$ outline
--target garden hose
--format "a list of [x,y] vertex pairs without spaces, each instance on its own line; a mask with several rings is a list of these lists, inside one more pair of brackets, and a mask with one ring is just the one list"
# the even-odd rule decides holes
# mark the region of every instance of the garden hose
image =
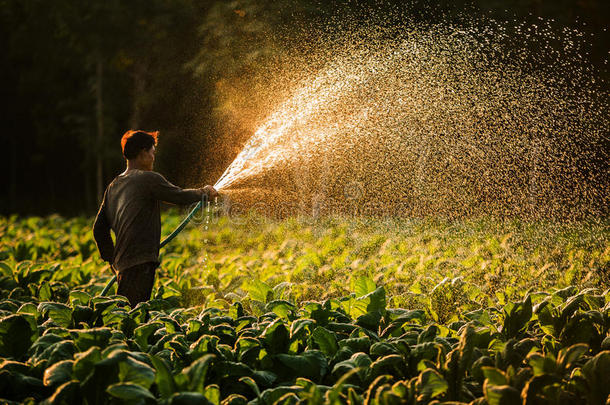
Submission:
[[[188,215],[176,228],[176,229],[163,240],[162,240],[160,244],[160,248],[164,247],[168,243],[176,237],[184,228],[190,221],[196,212],[202,207],[204,202],[207,202],[207,195],[203,194],[202,200],[198,202]],[[100,295],[105,296],[116,280],[118,276],[114,275],[102,291]]]

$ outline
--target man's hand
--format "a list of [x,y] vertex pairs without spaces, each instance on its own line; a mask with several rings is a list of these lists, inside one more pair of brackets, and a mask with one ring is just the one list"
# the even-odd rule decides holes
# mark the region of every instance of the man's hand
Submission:
[[202,190],[207,196],[210,200],[214,198],[219,196],[219,194],[214,187],[210,185],[206,185]]

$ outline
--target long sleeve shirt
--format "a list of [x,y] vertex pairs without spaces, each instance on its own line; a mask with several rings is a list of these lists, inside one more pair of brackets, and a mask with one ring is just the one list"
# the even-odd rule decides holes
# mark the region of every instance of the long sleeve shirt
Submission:
[[[161,233],[160,208],[161,201],[179,205],[187,205],[200,201],[203,193],[201,189],[182,189],[167,181],[161,174],[151,171],[131,170],[116,177],[107,187],[93,227],[93,234],[102,259],[112,264],[117,271],[121,272],[130,267],[147,262],[154,262],[159,263],[159,249]],[[111,230],[115,232],[116,246],[111,237]]]

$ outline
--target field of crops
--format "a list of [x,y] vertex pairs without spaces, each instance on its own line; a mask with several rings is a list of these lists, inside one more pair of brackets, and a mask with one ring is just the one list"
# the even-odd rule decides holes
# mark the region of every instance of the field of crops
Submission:
[[[607,222],[570,223],[474,220],[454,221],[338,218],[269,220],[254,215],[237,219],[212,218],[206,231],[203,222],[191,225],[162,251],[162,262],[151,301],[131,309],[120,295],[97,296],[113,274],[100,260],[91,233],[92,218],[0,218],[0,402],[53,403],[282,404],[308,403],[391,404],[439,403],[512,404],[610,404],[610,229]],[[165,235],[177,225],[182,216],[177,211],[163,217]]]

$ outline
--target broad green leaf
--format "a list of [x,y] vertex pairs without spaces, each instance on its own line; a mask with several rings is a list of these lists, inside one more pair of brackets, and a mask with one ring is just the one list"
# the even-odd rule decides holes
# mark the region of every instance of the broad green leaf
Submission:
[[610,350],[610,335],[609,335],[605,337],[601,344],[601,349],[604,350]]
[[80,382],[73,380],[65,383],[58,387],[55,391],[52,396],[48,398],[45,402],[51,405],[58,404],[70,404],[77,403],[82,400],[82,395],[80,391]]
[[300,400],[299,396],[297,395],[293,392],[288,392],[281,396],[278,400],[274,402],[277,405],[295,405],[299,404]]
[[30,322],[26,319],[26,315],[18,315],[16,314],[0,319],[0,356],[5,357],[11,357],[17,359],[24,356],[38,335],[37,330],[32,328]]
[[301,339],[305,339],[311,331],[311,328],[315,325],[315,321],[311,319],[302,318],[295,320],[291,323],[290,332],[290,340]]
[[202,335],[196,342],[192,343],[190,347],[191,355],[196,358],[208,353],[213,353],[217,352],[217,347],[220,341],[219,337],[211,335]]
[[276,300],[268,303],[265,307],[265,312],[274,312],[279,316],[283,318],[287,318],[295,308],[294,304],[287,301],[281,300]]
[[50,279],[52,275],[52,271],[48,269],[39,269],[37,270],[31,271],[22,279],[20,283],[24,286],[31,285],[37,285],[44,284],[44,281]]
[[224,405],[246,405],[248,404],[248,400],[245,396],[238,394],[231,394],[225,398],[222,402],[221,404]]
[[69,327],[72,322],[72,309],[64,304],[52,302],[43,302],[38,305],[38,310],[44,317],[48,317],[54,321],[58,325],[64,327]]
[[588,309],[588,306],[585,301],[585,296],[582,292],[576,295],[569,298],[568,299],[563,306],[563,308],[561,311],[561,316],[565,321],[569,318],[579,309]]
[[333,386],[331,390],[328,391],[326,395],[327,402],[332,404],[339,403],[341,397],[341,393],[342,393],[345,387],[349,389],[352,386],[347,384],[347,381],[354,375],[358,373],[359,369],[355,367],[355,369],[350,370],[343,374],[337,381]]
[[216,405],[220,405],[220,400],[221,396],[219,386],[215,384],[211,384],[206,387],[204,391],[204,395],[212,404]]
[[[425,361],[435,362],[439,355],[443,354],[443,348],[440,344],[433,342],[426,342],[412,346],[411,352],[409,361],[411,372],[413,372],[417,369],[418,365]],[[429,366],[425,366],[425,368]]]
[[395,354],[399,354],[399,351],[391,343],[383,342],[378,342],[373,344],[370,348],[370,355],[374,357],[381,357],[386,355]]
[[291,288],[293,284],[287,281],[279,283],[273,287],[273,296],[279,299],[285,299],[284,296],[288,296],[289,294],[284,292],[288,289],[290,292],[290,286]]
[[362,297],[376,290],[376,286],[373,280],[367,277],[361,277],[356,280],[354,287],[354,291],[357,297]]
[[[242,303],[238,301],[234,301],[229,310],[228,313],[229,316],[235,319],[237,319],[244,316],[245,315]],[[228,298],[226,294],[225,293],[225,298]],[[241,298],[237,298],[235,299],[239,299]]]
[[519,390],[507,385],[491,385],[486,383],[484,386],[484,392],[486,401],[490,405],[512,405],[521,403]]
[[287,351],[290,343],[289,333],[286,327],[281,319],[277,319],[267,326],[261,336],[265,342],[265,346],[270,353],[283,353]]
[[392,391],[392,387],[389,382],[376,389],[374,398],[372,402],[379,403],[377,404],[385,403],[383,404],[392,403],[401,403],[401,398]]
[[30,349],[30,356],[33,358],[37,358],[48,348],[52,345],[56,343],[64,341],[64,337],[58,335],[53,333],[47,333],[35,340]]
[[448,385],[440,373],[433,369],[429,368],[422,371],[422,372],[417,379],[417,384],[419,396],[420,400],[426,398],[424,399],[434,398],[441,395],[447,391]]
[[407,382],[405,381],[399,381],[392,385],[392,392],[399,396],[400,398],[404,398],[404,399],[408,398],[409,392],[409,387]]
[[459,364],[460,368],[460,373],[464,373],[471,365],[473,361],[473,353],[475,346],[477,342],[477,338],[480,336],[472,325],[468,325],[464,327],[460,340],[458,348],[460,356]]
[[585,344],[576,344],[569,347],[561,349],[558,355],[557,362],[566,370],[571,369],[574,365],[584,354],[588,352],[589,346]]
[[75,330],[72,332],[75,336],[75,343],[80,351],[85,351],[94,346],[98,347],[102,349],[106,347],[112,335],[112,330],[107,327],[102,327],[98,328],[94,328],[82,330]]
[[368,297],[370,301],[367,307],[367,312],[384,312],[386,305],[386,296],[384,287],[380,287],[363,297],[362,298]]
[[531,367],[535,376],[539,375],[548,374],[554,374],[557,370],[557,364],[554,358],[542,355],[538,353],[533,353],[528,356],[527,360]]
[[333,367],[332,374],[340,380],[344,379],[348,375],[356,374],[360,381],[360,382],[364,382],[369,371],[369,366],[373,363],[369,356],[364,353],[355,353],[350,359],[339,362]]
[[187,339],[191,341],[195,340],[203,334],[205,330],[205,328],[202,322],[198,320],[194,319],[190,319],[188,322],[187,330],[186,335]]
[[147,389],[139,385],[128,382],[123,383],[119,383],[111,385],[105,391],[114,397],[127,401],[135,401],[143,399],[154,401],[155,399],[151,392]]
[[330,357],[334,356],[338,349],[337,340],[335,334],[320,326],[313,330],[312,338],[321,350],[326,356]]
[[75,354],[75,361],[73,367],[74,376],[80,381],[84,381],[94,370],[94,365],[102,360],[101,352],[98,347],[92,347],[85,352]]
[[359,404],[364,402],[362,396],[356,393],[355,389],[351,387],[347,389],[349,390],[347,395],[349,404]]
[[147,352],[149,345],[148,340],[150,336],[160,328],[163,327],[163,324],[159,322],[153,322],[137,327],[134,331],[134,339],[142,351]]
[[258,279],[250,280],[244,282],[242,286],[243,289],[248,292],[249,296],[254,300],[259,301],[265,303],[268,301],[268,297],[272,296],[273,292],[271,287],[265,283]]
[[250,337],[240,337],[235,344],[235,353],[237,356],[237,360],[244,362],[249,363],[256,360],[262,348],[261,342],[258,339]]
[[69,295],[69,299],[70,303],[74,306],[79,305],[86,306],[88,305],[90,300],[91,300],[91,295],[84,291],[81,291],[77,290],[75,291],[71,291]]
[[54,387],[64,384],[72,379],[72,375],[74,360],[65,360],[57,363],[53,365],[45,370],[44,375],[43,382],[45,386],[49,386]]
[[351,351],[355,353],[360,352],[368,352],[371,345],[371,340],[367,335],[362,337],[358,337],[345,339],[338,341],[340,347],[344,346],[348,347]]
[[277,359],[292,372],[294,376],[299,376],[308,378],[312,380],[317,381],[327,373],[328,369],[328,363],[324,356],[321,352],[312,350],[313,351],[306,351],[299,355],[281,354],[276,355]]
[[253,378],[257,384],[263,387],[268,387],[278,380],[278,376],[274,373],[270,371],[260,370],[255,370],[252,374]]
[[260,391],[255,381],[250,377],[245,376],[245,377],[238,378],[240,382],[242,382],[250,387],[255,394],[256,394],[257,398],[260,398]]
[[502,333],[508,338],[516,337],[519,332],[527,327],[527,325],[532,315],[532,304],[529,294],[523,302],[506,304],[503,310],[504,314],[504,321],[502,329]]
[[358,368],[354,362],[348,359],[337,363],[334,366],[331,372],[335,377],[335,378],[339,378],[342,376],[346,375],[347,373],[351,373],[355,370],[358,370]]
[[9,264],[3,261],[1,261],[0,264],[0,274],[6,276],[12,276],[13,274],[13,270],[9,265]]
[[303,391],[303,388],[295,385],[296,386],[287,386],[267,389],[261,393],[261,398],[259,402],[263,404],[274,404],[287,394],[298,393]]
[[373,362],[368,370],[367,378],[370,380],[376,378],[381,375],[386,374],[392,375],[398,378],[405,377],[407,371],[407,367],[404,360],[402,356],[396,354],[392,354],[380,358]]
[[499,369],[494,367],[484,366],[481,369],[486,380],[486,384],[491,385],[507,385],[509,382],[509,378],[506,373]]
[[372,362],[371,358],[365,353],[359,352],[360,353],[355,353],[350,357],[350,361],[351,361],[358,367],[363,368],[361,369],[366,370],[371,366]]
[[228,361],[219,361],[214,365],[214,369],[215,375],[225,378],[236,379],[245,376],[251,376],[255,378],[253,370],[250,367],[243,363]]
[[173,394],[169,399],[166,400],[165,404],[170,405],[213,405],[203,394],[196,392],[181,392]]
[[120,382],[131,383],[137,384],[148,389],[151,386],[155,378],[155,370],[143,362],[134,359],[128,356],[125,360],[119,363],[119,373],[118,377]]
[[588,388],[587,397],[589,399],[589,403],[593,404],[604,403],[610,394],[610,351],[602,351],[583,365],[582,372],[586,379]]
[[357,325],[374,332],[378,332],[382,315],[380,312],[375,311],[373,312],[368,312],[357,317],[356,324]]
[[573,315],[568,321],[562,330],[559,338],[563,346],[570,346],[577,343],[583,343],[591,345],[595,345],[594,341],[601,343],[601,337],[595,324],[598,323],[604,323],[602,319],[596,319],[596,314],[599,318],[600,313],[595,311],[590,311],[584,313],[580,312]]
[[438,325],[434,324],[432,324],[428,326],[419,334],[417,342],[419,343],[419,344],[427,342],[433,342],[435,338],[439,333],[440,329]]
[[386,303],[385,289],[382,287],[380,287],[367,294],[356,299],[353,304],[350,310],[349,314],[354,318],[364,315],[368,313],[381,313],[385,311]]
[[324,306],[318,302],[309,302],[304,305],[302,309],[308,312],[308,317],[314,320],[317,324],[321,326],[325,326],[328,324],[331,313],[330,305]]
[[115,350],[105,358],[94,365],[91,374],[83,381],[81,381],[81,390],[84,398],[88,403],[93,404],[99,403],[101,398],[107,397],[107,387],[118,382],[119,363],[127,357],[127,352],[123,350]]
[[74,309],[72,315],[74,325],[79,325],[79,323],[84,322],[88,324],[88,325],[92,325],[94,321],[95,317],[95,313],[93,309],[88,306],[74,305]]
[[34,303],[25,303],[18,309],[17,313],[27,314],[32,315],[36,318],[38,318],[40,314],[39,313],[36,305],[32,304]]
[[39,288],[38,292],[38,296],[39,300],[44,301],[48,301],[52,299],[52,291],[49,283],[42,283]]
[[46,359],[48,366],[52,365],[59,361],[68,359],[72,359],[74,354],[77,352],[77,349],[73,342],[68,340],[64,340],[51,345],[41,354],[41,359]]
[[211,367],[215,360],[216,356],[208,354],[201,357],[194,362],[187,368],[186,368],[181,372],[187,375],[189,380],[189,389],[192,391],[203,392],[206,385],[206,376],[210,367]]
[[584,295],[584,299],[587,304],[588,304],[590,309],[594,310],[598,310],[604,306],[605,300],[603,296],[604,295],[598,295],[594,293],[594,289],[590,289],[587,291],[583,291]]
[[176,390],[176,386],[173,375],[168,368],[165,362],[155,355],[151,355],[150,359],[156,371],[155,382],[160,393],[162,398],[167,398],[171,396]]
[[540,401],[549,402],[558,396],[552,393],[558,386],[562,379],[554,375],[546,374],[541,374],[533,377],[527,381],[521,392],[521,397],[524,405],[536,405],[542,402]]
[[178,322],[177,322],[173,319],[170,317],[161,317],[156,320],[163,322],[165,326],[166,331],[169,333],[183,333],[182,329]]
[[3,360],[0,364],[0,371],[7,371],[13,374],[29,374],[31,365],[24,363],[16,361],[7,360]]
[[485,376],[483,372],[483,367],[491,367],[494,365],[494,361],[488,356],[482,356],[474,361],[470,370],[470,374],[478,383],[483,384],[484,380],[485,380]]

